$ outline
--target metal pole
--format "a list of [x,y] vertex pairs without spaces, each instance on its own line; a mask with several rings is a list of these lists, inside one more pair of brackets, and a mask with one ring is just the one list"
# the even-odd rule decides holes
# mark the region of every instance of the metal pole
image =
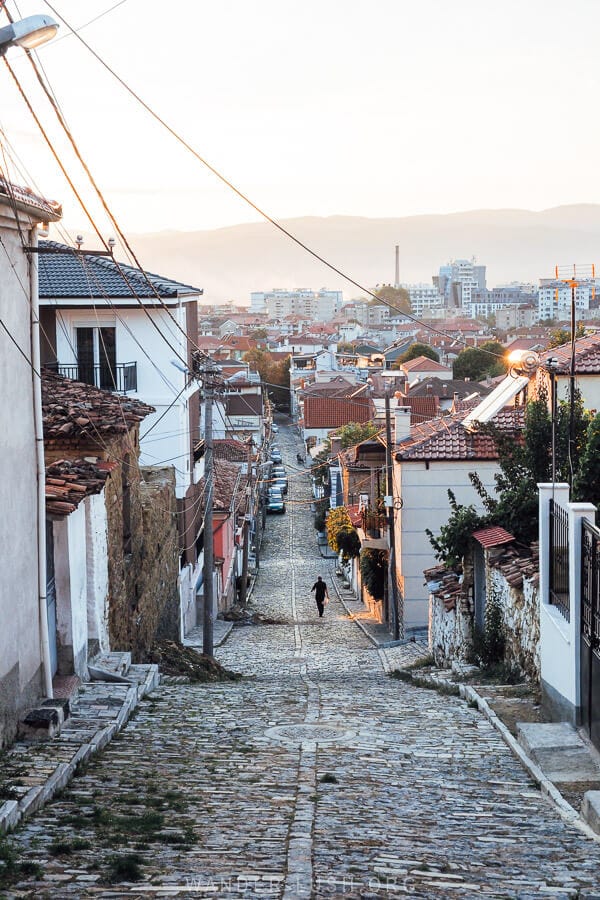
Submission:
[[392,444],[390,401],[390,393],[388,388],[385,395],[386,437],[386,457],[387,491],[389,499],[388,511],[389,555],[388,578],[390,586],[391,608],[391,616],[394,640],[398,640],[401,632],[395,559],[395,515],[393,499],[393,479]]
[[212,407],[213,401],[213,370],[209,360],[205,360],[202,371],[204,390],[204,430],[205,452],[204,513],[204,548],[203,571],[204,602],[203,619],[203,653],[210,657],[214,657],[214,612],[213,571],[214,567],[213,500],[214,476]]
[[574,447],[575,437],[574,433],[575,415],[575,340],[576,330],[575,317],[576,313],[575,304],[575,297],[576,287],[575,282],[571,282],[571,349],[569,402],[570,403],[569,416],[569,433],[568,450],[569,472],[569,483],[572,488],[574,475],[573,468]]

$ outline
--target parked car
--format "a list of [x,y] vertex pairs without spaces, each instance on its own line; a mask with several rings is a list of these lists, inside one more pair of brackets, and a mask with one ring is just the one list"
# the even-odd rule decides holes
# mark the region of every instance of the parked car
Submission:
[[282,459],[281,454],[278,450],[272,450],[270,456],[272,462],[277,463],[282,463]]
[[283,466],[275,466],[271,473],[272,485],[281,489],[282,493],[286,494],[288,490],[288,480]]
[[285,513],[285,505],[281,491],[276,489],[275,487],[271,487],[269,491],[266,509],[268,513],[277,513],[281,514]]
[[273,434],[277,434],[279,432],[279,428],[277,424],[276,423],[272,423],[271,428],[271,430]]

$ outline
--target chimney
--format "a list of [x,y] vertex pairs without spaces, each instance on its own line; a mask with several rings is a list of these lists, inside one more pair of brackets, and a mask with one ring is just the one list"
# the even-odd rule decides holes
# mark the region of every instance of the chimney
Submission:
[[395,287],[399,288],[400,284],[399,280],[400,274],[399,251],[399,245],[395,245]]
[[397,406],[394,411],[395,417],[395,442],[398,443],[410,435],[411,413],[411,408],[406,406]]
[[336,457],[341,451],[341,436],[331,436],[331,446],[330,453],[331,457]]

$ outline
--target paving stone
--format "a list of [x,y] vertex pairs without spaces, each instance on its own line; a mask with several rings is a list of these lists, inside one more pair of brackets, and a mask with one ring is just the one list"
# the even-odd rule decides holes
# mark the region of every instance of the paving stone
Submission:
[[[558,817],[489,722],[462,700],[385,677],[383,663],[394,669],[424,651],[423,641],[379,650],[334,598],[320,621],[310,589],[318,573],[331,583],[335,561],[321,559],[314,537],[308,477],[294,475],[295,444],[284,427],[278,438],[289,464],[289,499],[285,516],[269,518],[251,607],[282,624],[235,627],[215,654],[224,665],[247,675],[240,682],[199,685],[167,678],[149,700],[140,702],[135,716],[58,798],[21,825],[12,838],[22,859],[39,862],[52,879],[46,885],[48,896],[63,898],[230,897],[376,898],[409,895],[425,898],[467,897],[530,898],[543,896],[598,896],[600,847]],[[124,853],[139,853],[145,882],[108,884],[108,858]],[[53,843],[76,839],[90,843],[69,858],[50,853]],[[20,896],[44,896],[43,883],[26,880],[19,885]],[[104,701],[124,704],[127,686],[113,684]],[[92,741],[84,716],[79,734]],[[163,819],[153,832],[151,814]],[[187,845],[172,842],[187,834]]]

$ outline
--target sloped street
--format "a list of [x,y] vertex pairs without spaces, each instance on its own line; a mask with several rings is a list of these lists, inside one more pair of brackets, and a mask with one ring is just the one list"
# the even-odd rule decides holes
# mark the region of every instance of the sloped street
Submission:
[[[308,477],[291,466],[296,452],[293,434],[282,428],[279,438],[290,475],[286,515],[269,517],[253,606],[281,624],[236,627],[217,653],[220,662],[246,676],[240,682],[211,685],[182,684],[169,678],[144,702],[123,732],[73,781],[69,789],[16,832],[13,843],[31,866],[31,876],[4,892],[7,897],[87,898],[148,897],[380,897],[410,894],[419,897],[600,897],[600,847],[563,823],[486,720],[463,701],[391,679],[384,674],[378,653],[333,597],[320,621],[310,588],[319,573],[330,583],[334,577],[331,561],[321,560],[314,539]],[[401,661],[401,647],[388,653]]]

